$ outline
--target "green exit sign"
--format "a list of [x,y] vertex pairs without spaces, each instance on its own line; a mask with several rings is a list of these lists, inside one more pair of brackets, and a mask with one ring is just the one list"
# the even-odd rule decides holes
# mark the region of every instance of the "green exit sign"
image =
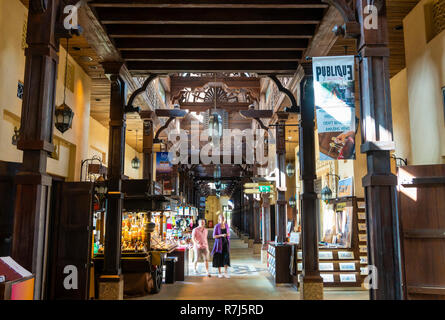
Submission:
[[259,186],[259,191],[263,193],[270,193],[270,188],[271,190],[270,186]]

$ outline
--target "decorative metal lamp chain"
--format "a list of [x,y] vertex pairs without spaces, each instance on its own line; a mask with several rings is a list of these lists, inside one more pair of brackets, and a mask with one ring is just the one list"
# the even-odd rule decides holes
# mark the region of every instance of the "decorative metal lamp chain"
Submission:
[[137,157],[137,155],[138,149],[137,151],[138,143],[138,130],[136,130],[136,144],[135,157]]
[[67,103],[66,102],[66,97],[67,79],[68,65],[68,61],[69,43],[69,38],[67,38],[67,44],[66,55],[65,68],[64,91],[64,97],[63,104]]

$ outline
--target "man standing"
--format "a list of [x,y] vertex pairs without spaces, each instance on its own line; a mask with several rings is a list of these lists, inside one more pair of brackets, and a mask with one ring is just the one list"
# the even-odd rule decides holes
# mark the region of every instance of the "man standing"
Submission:
[[198,273],[197,268],[198,261],[201,256],[203,257],[205,264],[207,276],[210,277],[209,269],[208,267],[209,253],[207,235],[208,237],[208,232],[205,226],[205,220],[201,218],[198,222],[199,226],[192,230],[192,238],[194,253],[194,269],[195,273]]

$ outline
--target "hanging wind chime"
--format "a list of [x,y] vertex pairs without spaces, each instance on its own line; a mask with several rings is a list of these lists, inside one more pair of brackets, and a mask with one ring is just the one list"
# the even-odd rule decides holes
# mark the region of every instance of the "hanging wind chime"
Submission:
[[74,113],[70,107],[66,103],[66,90],[67,84],[68,62],[69,40],[67,37],[67,44],[66,55],[65,68],[64,91],[64,97],[63,104],[57,107],[55,111],[55,126],[62,134],[72,127],[72,123],[74,115]]

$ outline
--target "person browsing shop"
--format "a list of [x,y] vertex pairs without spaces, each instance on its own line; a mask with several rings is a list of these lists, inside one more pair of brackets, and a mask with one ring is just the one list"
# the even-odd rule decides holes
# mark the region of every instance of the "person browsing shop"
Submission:
[[218,268],[218,277],[222,278],[221,268],[224,267],[225,269],[224,277],[230,278],[228,271],[228,267],[230,267],[230,253],[229,255],[230,247],[230,231],[228,226],[223,215],[218,215],[218,224],[214,227],[213,237],[215,240],[214,246],[212,251],[213,259],[213,267]]
[[192,238],[194,254],[194,272],[198,274],[197,266],[199,258],[202,257],[205,263],[206,273],[209,278],[210,276],[208,264],[209,256],[208,242],[207,238],[209,233],[205,227],[205,220],[201,218],[198,222],[198,227],[194,228],[192,232]]

